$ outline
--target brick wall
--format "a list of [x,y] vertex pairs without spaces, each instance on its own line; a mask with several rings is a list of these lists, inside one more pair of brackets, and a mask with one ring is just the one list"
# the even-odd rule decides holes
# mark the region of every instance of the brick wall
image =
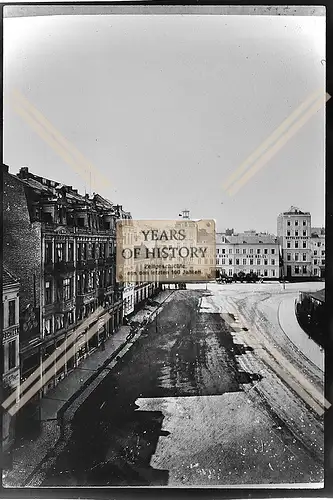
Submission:
[[[3,260],[4,264],[20,281],[20,315],[30,303],[33,306],[36,297],[36,307],[40,308],[41,238],[41,224],[38,222],[31,222],[28,207],[28,199],[29,193],[22,181],[7,172],[5,167],[3,170],[3,227],[4,231],[3,252]],[[24,343],[35,336],[39,330],[39,324],[36,328],[21,332],[21,337],[20,341]],[[39,323],[38,315],[37,319]]]

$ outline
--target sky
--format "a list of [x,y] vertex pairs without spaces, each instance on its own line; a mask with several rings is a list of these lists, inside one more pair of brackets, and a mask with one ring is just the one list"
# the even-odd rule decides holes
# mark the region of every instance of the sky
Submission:
[[227,178],[309,95],[319,89],[325,90],[325,18],[312,16],[134,15],[66,16],[10,18],[4,20],[4,161],[14,174],[24,165],[34,173],[77,188],[81,193],[90,192],[90,184],[38,135],[15,109],[9,96],[17,89],[109,182],[100,186],[100,194],[130,211],[134,219],[175,219],[183,209],[189,209],[193,219],[214,218],[219,232],[228,227],[240,231],[251,229],[276,233],[276,217],[292,205],[311,212],[313,227],[325,224],[325,138],[324,109],[317,111],[259,172],[233,196],[222,187]]

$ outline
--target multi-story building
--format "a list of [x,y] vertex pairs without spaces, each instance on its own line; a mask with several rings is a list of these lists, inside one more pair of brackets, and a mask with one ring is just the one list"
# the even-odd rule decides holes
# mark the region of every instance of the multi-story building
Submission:
[[[19,281],[10,273],[5,269],[3,271],[3,289],[2,293],[3,307],[3,323],[2,346],[3,371],[2,378],[2,386],[4,393],[4,399],[10,395],[19,388],[20,380],[19,355]],[[11,416],[7,411],[2,412],[2,450],[6,455],[15,439],[15,415]]]
[[308,212],[304,212],[297,208],[292,206],[288,211],[279,214],[277,221],[277,234],[279,242],[282,261],[282,276],[288,279],[295,278],[310,277],[312,273],[311,264],[311,250],[310,246],[311,224],[311,214]]
[[242,272],[246,274],[255,274],[262,277],[275,279],[279,277],[279,246],[276,236],[265,233],[258,233],[254,230],[244,232],[244,233],[235,234],[228,229],[228,233],[216,233],[216,265],[218,274],[231,277],[235,274]]
[[[123,308],[123,318],[130,316],[134,311],[135,303],[134,305],[135,299],[135,287],[134,283],[126,282],[118,286],[122,286]],[[115,207],[117,220],[131,220],[132,218],[131,213],[123,210],[123,208],[120,204]]]
[[122,290],[115,281],[115,223],[117,215],[114,205],[97,194],[81,196],[74,188],[33,174],[23,167],[17,175],[11,175],[5,165],[4,173],[4,262],[13,273],[20,278],[21,286],[20,315],[21,333],[20,337],[21,379],[26,379],[72,332],[86,318],[99,306],[103,306],[103,313],[108,312],[111,316],[107,324],[87,342],[83,333],[74,357],[70,357],[43,389],[44,394],[78,364],[108,336],[118,329],[122,321]]
[[310,245],[311,253],[311,264],[312,276],[321,278],[325,278],[325,228],[315,228],[315,227],[311,229]]

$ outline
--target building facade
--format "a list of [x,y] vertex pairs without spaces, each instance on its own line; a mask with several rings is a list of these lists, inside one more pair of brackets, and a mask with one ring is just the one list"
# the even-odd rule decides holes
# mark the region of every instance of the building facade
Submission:
[[282,262],[282,276],[287,279],[294,278],[303,278],[312,276],[312,264],[310,240],[311,238],[311,214],[308,212],[304,212],[293,206],[287,212],[280,213],[277,220],[277,234],[279,243]]
[[313,277],[324,278],[325,276],[325,228],[312,228],[311,231],[310,243],[311,257],[311,269]]
[[26,168],[22,168],[17,176],[9,174],[8,168],[4,166],[4,201],[5,205],[4,222],[4,262],[22,281],[22,299],[20,303],[20,328],[21,380],[25,380],[74,330],[100,306],[110,314],[110,320],[87,342],[84,333],[79,341],[77,351],[42,389],[44,394],[64,377],[121,325],[123,314],[122,286],[115,282],[115,248],[116,232],[115,225],[117,211],[112,203],[96,194],[83,196],[70,186],[65,186],[51,180],[34,175]]
[[[5,268],[3,271],[3,289],[2,293],[3,307],[3,324],[2,347],[3,366],[2,385],[4,392],[4,399],[10,395],[19,388],[20,380],[19,351],[19,281],[10,273]],[[15,439],[15,415],[11,416],[8,412],[4,411],[2,415],[2,449],[5,454],[9,451]]]
[[276,236],[263,233],[257,233],[253,230],[238,234],[234,234],[233,231],[228,230],[228,233],[216,233],[216,263],[217,273],[221,276],[227,276],[232,277],[242,272],[246,274],[253,274],[265,278],[271,278],[275,279],[279,278],[279,246]]

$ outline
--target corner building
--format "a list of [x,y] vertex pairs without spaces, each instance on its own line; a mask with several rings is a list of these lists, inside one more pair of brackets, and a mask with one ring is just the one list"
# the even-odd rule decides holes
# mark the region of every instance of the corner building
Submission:
[[8,267],[21,281],[22,299],[20,303],[20,327],[21,381],[25,380],[74,330],[100,306],[112,317],[90,340],[86,341],[84,333],[78,341],[75,357],[69,358],[42,390],[43,395],[64,377],[122,324],[122,288],[115,282],[115,223],[117,215],[116,207],[110,202],[97,194],[82,196],[73,188],[33,174],[25,166],[16,176],[10,174],[4,166],[4,197],[6,205],[4,220],[5,237],[4,260]]

